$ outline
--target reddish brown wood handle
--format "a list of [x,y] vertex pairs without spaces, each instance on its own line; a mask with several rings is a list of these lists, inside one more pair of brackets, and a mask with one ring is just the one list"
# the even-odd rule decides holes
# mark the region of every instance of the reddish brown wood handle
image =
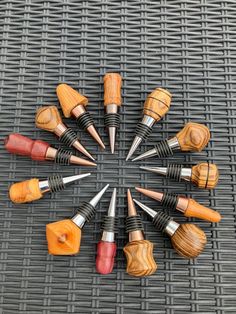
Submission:
[[107,73],[104,77],[104,106],[106,106],[112,104],[116,104],[117,106],[121,106],[121,101],[122,103],[121,96],[121,92],[122,78],[120,74],[116,73]]

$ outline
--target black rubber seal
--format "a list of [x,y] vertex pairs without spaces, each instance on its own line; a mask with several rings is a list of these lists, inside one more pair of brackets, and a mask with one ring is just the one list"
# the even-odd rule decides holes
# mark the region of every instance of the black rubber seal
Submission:
[[181,180],[181,171],[183,166],[178,164],[170,164],[167,166],[167,170],[166,177],[174,180],[178,182],[182,181]]
[[116,233],[118,232],[118,222],[117,217],[105,216],[101,229],[103,231],[111,232]]
[[81,216],[83,216],[86,221],[87,222],[91,220],[91,219],[95,213],[95,207],[93,206],[88,202],[85,202],[79,207],[78,212]]
[[168,143],[168,140],[166,140],[159,142],[158,145],[155,146],[156,152],[158,156],[159,157],[161,158],[169,156],[173,156],[173,151],[170,147]]
[[60,175],[56,175],[48,177],[48,183],[50,190],[51,194],[53,192],[57,192],[62,190],[66,187],[65,186],[63,182],[63,177]]
[[151,133],[152,132],[152,128],[140,122],[141,123],[138,123],[135,131],[136,135],[137,136],[141,138],[142,140],[146,140]]
[[86,130],[90,125],[94,125],[94,122],[89,112],[85,112],[77,118],[78,125],[83,129]]
[[164,232],[164,231],[166,227],[170,220],[171,222],[172,218],[165,213],[161,211],[159,211],[153,219],[153,223],[154,225],[159,231]]
[[74,142],[78,140],[78,138],[76,134],[71,128],[67,128],[67,129],[59,138],[59,140],[65,144],[70,147],[72,146]]
[[143,230],[143,225],[141,219],[139,215],[135,215],[137,216],[130,216],[126,218],[126,232],[128,233],[130,232],[139,230]]
[[170,193],[164,193],[161,203],[162,207],[168,209],[175,210],[178,202],[179,197],[178,196],[178,195]]
[[65,165],[69,165],[70,163],[70,158],[72,154],[72,152],[66,150],[59,148],[61,149],[58,149],[56,154],[54,162],[60,164]]
[[108,127],[114,127],[118,128],[120,124],[120,115],[117,113],[106,113],[104,117],[105,121],[105,126]]

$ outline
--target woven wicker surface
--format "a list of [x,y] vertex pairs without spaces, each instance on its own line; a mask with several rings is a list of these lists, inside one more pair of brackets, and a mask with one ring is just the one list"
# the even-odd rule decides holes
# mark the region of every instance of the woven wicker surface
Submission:
[[[0,263],[0,313],[109,313],[125,314],[148,313],[172,314],[195,313],[236,313],[236,264],[235,223],[236,183],[235,106],[236,6],[235,1],[166,1],[140,1],[16,0],[1,0],[0,5],[1,50],[0,59],[0,112],[1,140],[11,132],[19,132],[30,137],[43,139],[58,147],[59,143],[53,134],[35,129],[34,118],[36,108],[44,104],[58,104],[55,88],[59,82],[66,82],[90,98],[90,103],[88,107],[107,146],[106,152],[101,152],[89,136],[76,128],[76,122],[69,119],[66,123],[80,134],[81,140],[96,157],[98,162],[97,170],[92,170],[92,176],[52,196],[48,194],[42,199],[31,204],[15,205],[8,200],[8,188],[11,183],[33,177],[43,178],[57,172],[65,176],[87,171],[87,167],[61,166],[49,162],[39,163],[23,157],[9,155],[4,149],[1,141],[0,186],[0,232],[1,238]],[[205,250],[197,260],[188,261],[178,257],[172,248],[169,239],[156,231],[147,217],[140,211],[144,224],[147,239],[155,243],[154,255],[159,267],[157,273],[148,278],[136,279],[125,274],[125,260],[122,249],[127,240],[124,228],[126,209],[126,188],[142,185],[147,188],[187,194],[200,202],[217,210],[223,215],[223,221],[218,225],[193,219],[207,234],[208,242]],[[176,154],[172,160],[186,164],[202,161],[216,162],[220,170],[220,182],[216,189],[210,191],[200,190],[184,183],[177,184],[162,177],[139,170],[138,163],[125,162],[125,157],[132,141],[135,127],[141,116],[143,103],[148,93],[159,86],[169,89],[174,96],[169,114],[154,127],[153,134],[137,153],[147,150],[157,141],[173,135],[189,120],[206,123],[211,131],[212,139],[205,151],[195,154]],[[102,219],[108,207],[111,191],[107,192],[97,209],[96,217],[84,227],[80,255],[71,257],[48,256],[45,235],[45,225],[50,222],[70,217],[82,201],[88,200],[107,183],[118,188],[118,204],[117,209],[119,217],[118,254],[114,271],[109,276],[101,276],[95,272],[95,258],[96,244],[100,238],[100,230]],[[108,71],[118,71],[123,77],[123,105],[121,109],[121,123],[115,156],[109,153],[108,137],[104,129],[103,94],[102,76]],[[150,206],[158,208],[157,203],[133,191],[135,196]],[[174,216],[178,222],[187,221],[181,214],[174,212]],[[156,161],[158,165],[166,165],[169,159]],[[155,160],[149,159],[141,165],[153,165]]]

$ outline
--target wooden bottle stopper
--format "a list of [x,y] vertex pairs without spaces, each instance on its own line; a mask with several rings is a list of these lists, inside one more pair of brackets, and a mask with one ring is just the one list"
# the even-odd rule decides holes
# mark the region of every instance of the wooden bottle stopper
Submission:
[[199,228],[193,224],[182,224],[175,232],[171,238],[171,241],[174,248],[179,255],[184,257],[185,258],[189,259],[197,257],[203,250],[205,246],[207,241],[205,233]]
[[80,251],[81,233],[81,229],[76,226],[70,219],[64,220],[52,223],[46,225],[46,236],[48,244],[48,250],[49,254],[56,255],[71,255],[76,254]]
[[121,97],[121,93],[122,79],[121,75],[117,73],[108,73],[104,76],[103,81],[104,79],[104,106],[114,104],[118,106],[121,106],[122,101]]
[[148,95],[146,100],[144,104],[144,107],[143,114],[151,117],[156,120],[154,121],[159,121],[169,110],[172,96],[167,90],[160,88],[158,88]]
[[84,96],[68,85],[66,84],[61,84],[57,86],[56,91],[61,107],[63,111],[64,116],[68,118],[71,116],[71,111],[76,107],[79,105],[87,106],[88,102],[88,99]]
[[188,201],[188,205],[184,213],[185,216],[188,217],[194,217],[212,222],[218,222],[221,220],[221,216],[218,212],[204,206],[200,204],[194,200],[193,199],[189,199]]
[[25,203],[40,199],[42,196],[42,194],[39,187],[39,180],[35,178],[29,180],[16,183],[12,185],[11,186],[9,190],[9,196],[12,202],[17,203]]
[[212,189],[217,185],[219,177],[218,167],[214,164],[205,163],[201,163],[192,167],[192,171],[191,180],[197,187],[207,189]]
[[35,119],[36,126],[41,129],[49,131],[53,133],[56,129],[58,125],[63,123],[59,112],[56,106],[45,106],[38,109]]
[[182,151],[194,151],[199,152],[203,150],[209,141],[210,139],[210,132],[208,128],[204,125],[196,123],[190,122],[185,125],[185,127],[176,135],[176,139],[177,138]]
[[126,256],[127,261],[127,265],[126,272],[130,275],[138,277],[141,277],[150,275],[156,271],[157,267],[157,265],[153,257],[153,245],[150,241],[146,240],[141,240],[139,241],[133,241],[128,243],[123,249]]

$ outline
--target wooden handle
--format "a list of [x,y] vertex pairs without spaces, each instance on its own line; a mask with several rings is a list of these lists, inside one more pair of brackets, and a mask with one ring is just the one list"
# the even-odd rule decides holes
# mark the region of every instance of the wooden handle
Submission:
[[113,242],[99,241],[98,245],[97,246],[96,268],[97,272],[101,274],[108,274],[112,272],[114,265],[114,260],[116,255],[116,251],[117,247],[115,242]]
[[121,106],[122,101],[121,97],[121,93],[122,79],[121,75],[117,73],[107,73],[104,77],[104,106],[114,104],[118,106]]
[[11,186],[9,190],[9,195],[12,202],[17,203],[25,203],[34,201],[40,199],[42,196],[42,194],[39,187],[39,180],[35,178],[29,180],[16,183],[12,185]]
[[185,258],[189,259],[197,257],[203,250],[205,246],[207,241],[205,233],[198,227],[193,224],[182,224],[176,231],[172,237],[171,236],[171,241],[174,248],[179,255]]
[[64,220],[52,223],[46,225],[46,236],[48,244],[48,250],[49,254],[56,255],[71,255],[76,254],[80,251],[81,233],[81,229],[76,226],[70,219]]
[[212,189],[217,185],[219,177],[218,167],[214,164],[205,163],[201,163],[194,166],[192,167],[192,171],[191,180],[197,187],[205,189]]
[[128,243],[123,249],[126,256],[127,261],[127,265],[126,272],[130,275],[138,277],[141,277],[150,275],[156,271],[157,267],[157,265],[153,257],[153,244],[147,240],[142,240],[138,241],[133,241]]
[[167,90],[160,88],[158,88],[148,95],[146,100],[144,104],[144,108],[143,113],[151,117],[157,121],[159,121],[169,110],[172,96]]
[[184,213],[185,216],[188,217],[193,217],[201,219],[212,222],[218,222],[221,220],[221,216],[218,212],[204,206],[200,204],[194,200],[193,199],[189,199],[187,208]]
[[71,116],[71,112],[76,106],[81,105],[86,106],[88,103],[88,99],[84,96],[68,85],[66,84],[61,84],[57,86],[56,91],[64,116],[68,118],[69,117]]
[[182,151],[194,151],[199,152],[203,150],[208,143],[210,139],[210,132],[208,128],[205,125],[191,122],[190,122],[185,125],[185,127],[176,135],[176,139],[177,138]]
[[62,123],[62,120],[59,112],[56,106],[45,106],[38,109],[35,119],[36,126],[41,129],[46,130],[52,132],[54,132],[57,126]]

